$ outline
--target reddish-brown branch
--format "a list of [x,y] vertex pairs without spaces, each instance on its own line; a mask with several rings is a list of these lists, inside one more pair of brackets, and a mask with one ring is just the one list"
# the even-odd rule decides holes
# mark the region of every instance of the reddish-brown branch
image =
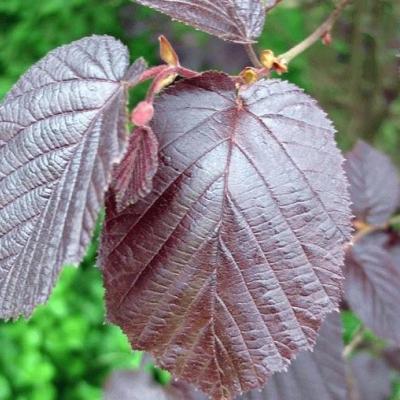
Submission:
[[349,4],[351,0],[341,0],[335,9],[323,23],[311,34],[301,42],[283,54],[280,55],[279,58],[283,62],[287,64],[294,58],[306,50],[315,43],[319,40],[325,35],[331,31],[341,13],[345,7]]
[[262,65],[256,53],[252,44],[245,44],[244,47],[248,55],[248,56],[254,67],[258,68],[262,68]]

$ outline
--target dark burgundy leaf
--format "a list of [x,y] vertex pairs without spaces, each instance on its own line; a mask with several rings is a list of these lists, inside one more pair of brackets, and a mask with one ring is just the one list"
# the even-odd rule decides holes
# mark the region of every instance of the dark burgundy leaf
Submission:
[[[128,51],[119,41],[107,36],[93,36],[56,49],[31,68],[15,85],[0,106],[0,317],[7,319],[21,315],[29,316],[36,305],[45,302],[50,293],[62,264],[78,262],[88,243],[109,182],[113,164],[120,160],[126,139],[125,87],[123,83],[124,75],[128,68]],[[133,69],[139,77],[146,65],[140,59]]]
[[383,360],[374,358],[366,353],[359,353],[351,360],[351,370],[350,391],[352,400],[387,400],[391,392],[390,370]]
[[262,80],[237,95],[235,83],[222,73],[207,73],[197,78],[182,81],[167,90],[157,99],[152,127],[160,142],[159,165],[152,193],[121,213],[117,213],[113,193],[108,197],[106,221],[102,241],[102,257],[109,319],[123,328],[134,348],[151,351],[160,365],[169,370],[178,378],[189,381],[217,399],[230,398],[252,388],[261,387],[272,373],[284,369],[297,352],[313,347],[321,321],[327,313],[338,307],[342,274],[343,246],[350,236],[350,215],[345,176],[341,168],[342,158],[335,145],[333,127],[315,102],[294,85],[278,80]]
[[121,210],[134,203],[140,198],[145,196],[151,191],[153,177],[156,172],[158,164],[158,141],[150,127],[137,127],[133,132],[130,138],[127,152],[121,163],[117,166],[113,175],[113,180],[112,185],[114,189],[118,209]]
[[347,400],[347,389],[345,365],[342,355],[343,348],[340,315],[336,313],[329,316],[323,324],[314,351],[301,353],[295,361],[289,367],[287,372],[274,374],[265,387],[262,392],[258,391],[253,391],[239,398],[245,400]]
[[346,277],[345,284],[345,297],[353,311],[358,314],[368,328],[372,329],[377,335],[390,340],[400,346],[400,291],[399,287],[400,277],[400,243],[394,243],[389,235],[383,232],[368,235],[359,240],[347,254],[345,272]]
[[353,203],[352,210],[356,218],[374,225],[384,225],[392,214],[400,204],[400,184],[396,169],[387,156],[373,148],[363,141],[359,141],[353,150],[347,154],[345,165],[345,169],[350,183],[350,191],[351,199]]
[[148,6],[166,14],[175,19],[195,27],[206,32],[217,36],[225,40],[241,43],[251,42],[261,34],[264,25],[265,15],[265,11],[260,0],[221,0],[217,1],[207,0],[135,0],[140,4]]

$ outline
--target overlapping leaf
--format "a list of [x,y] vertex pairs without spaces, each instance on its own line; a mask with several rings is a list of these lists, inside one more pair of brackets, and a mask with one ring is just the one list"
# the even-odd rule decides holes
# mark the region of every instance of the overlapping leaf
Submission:
[[260,0],[221,0],[217,1],[207,0],[135,0],[140,4],[148,6],[166,14],[175,19],[195,27],[206,32],[219,37],[225,40],[242,43],[251,42],[261,34],[264,25],[265,15],[265,10]]
[[363,141],[359,141],[353,150],[346,157],[345,169],[350,183],[350,191],[352,203],[352,210],[357,219],[375,225],[381,225],[386,223],[392,214],[400,204],[400,185],[397,170],[386,155],[376,150]]
[[377,232],[366,236],[359,240],[347,254],[345,271],[346,275],[345,286],[345,297],[353,311],[358,314],[365,324],[379,336],[391,340],[400,346],[400,291],[399,287],[400,277],[400,240],[395,240],[385,232]]
[[347,389],[345,365],[342,355],[343,348],[340,315],[336,313],[329,316],[323,324],[314,351],[302,353],[290,366],[287,372],[274,374],[262,391],[253,391],[240,398],[243,400],[347,400]]
[[207,73],[197,78],[182,81],[164,92],[155,103],[156,112],[152,127],[160,142],[160,166],[154,180],[153,193],[121,213],[117,212],[113,192],[108,196],[106,221],[102,241],[102,259],[109,319],[123,328],[134,348],[150,350],[160,365],[182,379],[188,380],[217,399],[233,397],[243,391],[262,386],[272,373],[284,369],[297,352],[313,347],[320,324],[326,313],[337,308],[340,296],[341,269],[344,242],[349,239],[349,206],[344,175],[341,168],[342,158],[334,143],[332,126],[315,102],[295,86],[279,80],[260,81],[238,95],[234,82],[223,73]]
[[92,36],[54,50],[27,72],[12,89],[0,107],[0,318],[16,317],[21,314],[30,315],[34,307],[47,299],[62,264],[79,261],[89,240],[97,217],[97,213],[103,202],[103,193],[108,185],[113,164],[120,159],[125,145],[125,94],[124,79],[134,82],[144,69],[144,61],[138,61],[128,70],[128,51],[121,43],[110,37]]
[[152,181],[158,165],[158,144],[157,139],[152,131],[150,127],[138,127],[133,132],[130,138],[128,149],[124,158],[116,168],[113,177],[113,181],[112,185],[114,189],[116,197],[118,209],[121,210],[134,203],[140,198],[145,196],[152,190]]
[[362,353],[356,355],[351,361],[351,369],[350,390],[351,395],[349,399],[370,400],[386,400],[389,398],[391,391],[391,377],[389,368],[383,360],[374,358],[366,353]]

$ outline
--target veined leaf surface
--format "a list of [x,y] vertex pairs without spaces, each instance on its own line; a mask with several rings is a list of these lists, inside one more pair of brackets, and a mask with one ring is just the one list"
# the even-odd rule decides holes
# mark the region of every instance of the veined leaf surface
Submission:
[[211,72],[189,80],[185,80],[166,90],[156,101],[152,128],[160,143],[159,167],[151,194],[121,212],[117,211],[113,190],[108,196],[101,251],[109,319],[123,328],[134,348],[150,351],[160,365],[179,378],[189,381],[216,399],[229,399],[250,389],[262,387],[272,373],[284,369],[298,351],[313,348],[320,325],[326,314],[337,308],[340,298],[344,244],[350,237],[350,215],[346,181],[341,166],[343,159],[335,145],[333,128],[323,112],[312,99],[295,86],[279,80],[262,80],[238,94],[233,80],[224,74]]
[[225,40],[241,43],[246,43],[251,42],[261,34],[264,25],[265,17],[265,10],[260,0],[221,0],[217,1],[207,0],[135,0],[141,4],[153,8],[168,15],[173,18]]
[[[52,51],[21,77],[0,106],[0,317],[7,319],[21,315],[29,316],[36,305],[46,301],[50,293],[62,264],[79,262],[88,243],[109,182],[113,164],[120,160],[125,147],[126,135],[126,97],[124,79],[129,66],[127,49],[117,40],[104,36],[92,36],[75,42]],[[129,70],[129,74],[126,78],[132,85],[146,67],[140,59]]]

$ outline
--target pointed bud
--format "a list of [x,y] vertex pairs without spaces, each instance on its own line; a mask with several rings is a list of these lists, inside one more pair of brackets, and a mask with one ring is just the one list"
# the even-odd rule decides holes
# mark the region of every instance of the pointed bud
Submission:
[[161,35],[159,38],[160,48],[160,56],[163,61],[169,65],[175,67],[179,65],[179,59],[175,51],[172,46],[168,40],[165,36]]
[[152,103],[150,103],[146,101],[141,101],[143,102],[138,103],[131,113],[131,122],[137,126],[146,126],[152,119],[154,115],[154,109]]
[[268,69],[271,69],[273,66],[276,59],[274,54],[273,51],[269,50],[265,50],[261,52],[260,57],[260,61],[263,66]]
[[256,69],[251,67],[246,67],[245,69],[241,71],[240,76],[240,77],[245,84],[250,85],[254,83],[258,80],[258,74]]
[[330,32],[326,32],[322,37],[322,43],[327,46],[331,45],[332,41],[332,36]]

